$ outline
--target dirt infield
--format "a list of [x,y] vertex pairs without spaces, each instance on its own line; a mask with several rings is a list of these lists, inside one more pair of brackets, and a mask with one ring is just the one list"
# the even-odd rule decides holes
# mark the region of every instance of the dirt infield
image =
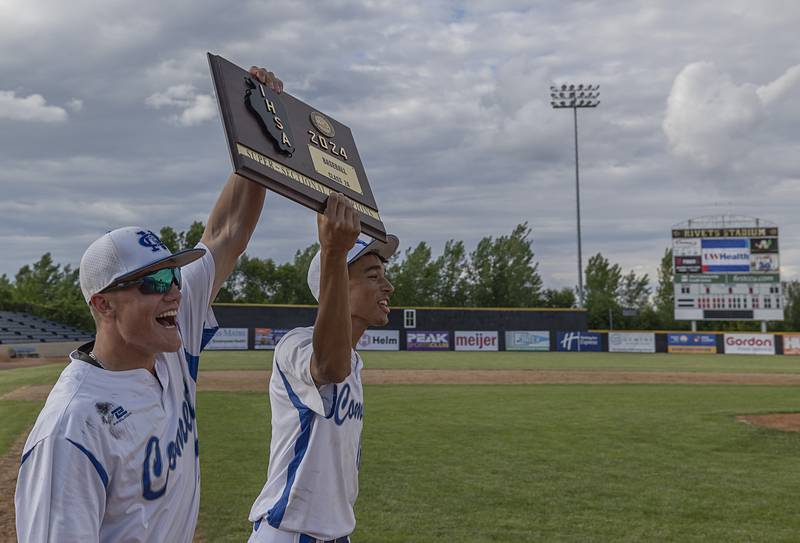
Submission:
[[[668,372],[528,370],[401,370],[366,369],[361,372],[364,385],[403,384],[450,384],[454,385],[509,384],[647,384],[724,385],[800,385],[800,374]],[[198,391],[241,391],[266,392],[271,372],[262,370],[201,371],[198,382]],[[30,385],[21,387],[0,396],[0,400],[19,400],[44,401],[50,391],[51,385]]]
[[13,369],[25,367],[31,367],[51,364],[60,363],[65,365],[70,360],[66,357],[51,357],[49,358],[30,358],[14,359],[7,361],[0,361],[0,371],[6,369]]
[[738,416],[736,420],[743,423],[785,431],[797,432],[800,431],[800,413],[774,413],[763,415],[754,415]]

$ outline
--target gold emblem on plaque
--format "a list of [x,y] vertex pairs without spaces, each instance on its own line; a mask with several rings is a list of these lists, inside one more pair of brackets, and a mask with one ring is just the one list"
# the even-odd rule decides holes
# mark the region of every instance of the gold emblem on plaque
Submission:
[[310,115],[310,119],[314,127],[321,133],[325,136],[332,139],[335,135],[335,131],[331,122],[327,118],[317,111],[313,111]]

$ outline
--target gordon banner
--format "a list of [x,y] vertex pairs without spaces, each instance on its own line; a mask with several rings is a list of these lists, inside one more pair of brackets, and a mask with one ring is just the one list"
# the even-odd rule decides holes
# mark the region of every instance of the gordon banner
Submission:
[[416,331],[414,332],[407,332],[406,337],[406,350],[438,350],[445,351],[450,349],[449,331]]
[[355,350],[368,350],[395,351],[399,351],[399,330],[366,330],[360,339]]
[[508,351],[550,351],[550,335],[549,331],[506,331],[505,336],[505,349]]
[[716,354],[716,335],[712,334],[690,333],[668,334],[667,340],[668,342],[667,349],[668,353]]
[[254,348],[257,350],[273,350],[282,337],[289,331],[289,329],[281,328],[255,328],[254,343]]
[[734,334],[724,334],[725,354],[775,355],[775,342],[773,334],[753,334],[738,333]]
[[602,350],[600,333],[575,331],[573,332],[558,332],[557,337],[557,351],[582,352],[599,352]]
[[455,351],[499,351],[498,333],[496,331],[456,331],[454,338]]
[[608,336],[609,344],[609,352],[655,353],[655,334],[648,332],[609,332]]
[[800,334],[783,334],[783,355],[800,355]]
[[214,336],[204,349],[209,350],[248,350],[248,328],[219,328]]

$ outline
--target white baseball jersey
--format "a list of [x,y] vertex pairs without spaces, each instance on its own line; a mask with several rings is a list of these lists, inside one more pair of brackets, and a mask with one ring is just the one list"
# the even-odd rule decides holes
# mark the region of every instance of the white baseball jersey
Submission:
[[[350,535],[355,526],[354,506],[358,491],[358,472],[360,461],[360,442],[363,420],[363,392],[360,374],[364,362],[354,350],[351,356],[352,372],[342,383],[316,386],[311,375],[311,366],[313,327],[295,329],[286,334],[276,346],[269,388],[271,410],[272,432],[267,482],[252,508],[249,517],[256,529],[251,540],[267,542],[287,540],[282,533],[304,534],[324,540]],[[258,536],[262,530],[275,535]]]
[[112,542],[191,542],[197,519],[200,494],[197,428],[195,418],[196,381],[200,351],[217,330],[209,305],[215,265],[209,250],[205,256],[182,268],[182,297],[177,316],[177,325],[183,346],[177,353],[160,353],[155,360],[155,376],[147,370],[109,371],[86,362],[86,354],[75,351],[51,392],[24,447],[15,496],[17,533],[21,542],[95,541]]

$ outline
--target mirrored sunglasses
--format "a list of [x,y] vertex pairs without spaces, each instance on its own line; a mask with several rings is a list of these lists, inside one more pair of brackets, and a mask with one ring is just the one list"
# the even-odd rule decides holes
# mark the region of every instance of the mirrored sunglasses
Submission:
[[181,277],[180,268],[164,268],[146,275],[140,278],[115,284],[103,290],[103,292],[125,288],[132,286],[139,285],[140,292],[144,294],[165,294],[169,292],[174,282],[180,291],[181,287]]

